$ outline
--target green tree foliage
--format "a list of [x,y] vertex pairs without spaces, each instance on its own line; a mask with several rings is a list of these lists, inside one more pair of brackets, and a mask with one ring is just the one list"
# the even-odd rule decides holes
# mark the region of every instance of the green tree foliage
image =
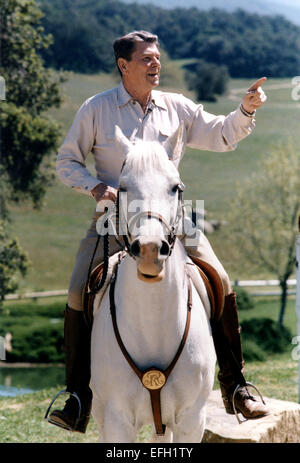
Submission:
[[111,71],[114,64],[112,44],[116,37],[135,29],[145,29],[158,34],[161,45],[172,59],[195,58],[219,65],[226,65],[231,77],[245,77],[252,78],[262,75],[277,77],[286,77],[300,74],[300,27],[293,24],[281,16],[262,16],[245,12],[241,10],[231,13],[216,9],[201,11],[196,8],[187,8],[165,9],[150,5],[128,4],[115,0],[40,0],[41,8],[46,13],[42,21],[46,31],[54,36],[54,46],[42,51],[48,66],[81,72]]
[[39,24],[42,15],[34,0],[0,0],[1,22],[1,52],[0,75],[4,77],[6,85],[6,101],[1,102],[0,122],[1,126],[1,159],[0,172],[2,179],[6,182],[9,193],[9,198],[14,200],[31,198],[36,207],[39,203],[51,179],[49,172],[44,166],[44,162],[56,147],[56,142],[60,133],[58,124],[45,115],[46,110],[61,103],[59,84],[64,78],[44,68],[42,59],[38,54],[40,50],[49,46],[51,37],[43,35],[43,29]]
[[8,226],[8,203],[12,201],[19,202],[30,199],[35,207],[40,206],[44,193],[52,178],[52,174],[49,169],[50,155],[55,150],[60,131],[58,124],[44,113],[53,106],[58,106],[61,102],[59,83],[64,80],[63,76],[46,69],[39,54],[40,50],[48,47],[51,41],[50,36],[45,36],[40,23],[42,13],[33,0],[0,0],[0,19],[1,23],[0,34],[1,51],[0,74],[5,81],[6,89],[6,100],[1,100],[0,121],[0,174],[1,178],[0,193],[1,218],[0,229],[1,246],[0,251],[0,304],[6,294],[17,290],[17,273],[25,274],[28,262],[25,254],[19,246],[17,240],[11,237]]
[[197,98],[200,101],[216,101],[216,95],[222,95],[226,90],[229,77],[226,66],[219,66],[213,63],[209,63],[203,60],[200,60],[188,70],[186,71],[185,78],[188,88],[196,92]]
[[0,219],[0,308],[5,295],[13,292],[17,289],[18,285],[16,274],[20,273],[25,276],[28,265],[28,260],[26,255],[19,245],[16,239],[8,237],[6,223]]

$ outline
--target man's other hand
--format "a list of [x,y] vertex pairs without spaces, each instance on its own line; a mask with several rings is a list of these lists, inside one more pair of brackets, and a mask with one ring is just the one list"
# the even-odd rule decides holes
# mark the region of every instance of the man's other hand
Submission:
[[90,191],[97,203],[101,201],[109,200],[110,201],[116,202],[117,194],[118,190],[114,188],[103,183],[100,183]]

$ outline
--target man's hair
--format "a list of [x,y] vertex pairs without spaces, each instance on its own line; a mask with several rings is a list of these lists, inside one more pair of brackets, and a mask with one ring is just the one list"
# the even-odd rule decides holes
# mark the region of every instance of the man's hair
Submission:
[[130,33],[116,39],[113,44],[114,52],[117,65],[120,74],[122,75],[117,62],[119,58],[123,58],[130,62],[132,54],[135,50],[138,42],[143,42],[154,43],[159,47],[158,36],[146,31],[140,30],[142,31],[134,31]]

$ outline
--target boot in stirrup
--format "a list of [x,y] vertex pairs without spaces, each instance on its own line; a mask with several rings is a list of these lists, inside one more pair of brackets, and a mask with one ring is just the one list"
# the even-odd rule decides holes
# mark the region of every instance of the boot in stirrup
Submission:
[[220,371],[218,375],[223,402],[227,413],[232,414],[241,412],[246,419],[252,419],[267,416],[269,412],[258,390],[254,387],[260,395],[262,402],[257,401],[254,396],[249,393],[248,386],[253,386],[246,382],[243,373],[244,363],[242,353],[241,341],[235,293],[232,293],[225,297],[224,309],[220,320],[212,323],[212,330],[216,353]]
[[48,416],[52,404],[60,393],[56,396],[50,405],[45,417],[50,423],[71,431],[75,431],[85,433],[90,417],[92,398],[92,393],[89,387],[90,375],[90,329],[88,328],[84,319],[84,313],[81,311],[74,310],[67,306],[65,313],[65,326],[64,330],[66,357],[66,381],[67,387],[66,391],[62,391],[62,393],[70,392],[70,397],[66,402],[63,410],[55,410]]

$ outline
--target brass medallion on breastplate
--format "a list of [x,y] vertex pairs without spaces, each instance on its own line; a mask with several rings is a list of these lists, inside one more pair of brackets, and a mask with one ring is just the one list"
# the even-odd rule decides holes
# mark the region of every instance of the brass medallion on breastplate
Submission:
[[160,389],[164,386],[166,382],[166,378],[163,372],[160,371],[155,369],[151,369],[153,370],[148,371],[143,375],[142,380],[142,384],[143,384],[145,388],[152,390]]

